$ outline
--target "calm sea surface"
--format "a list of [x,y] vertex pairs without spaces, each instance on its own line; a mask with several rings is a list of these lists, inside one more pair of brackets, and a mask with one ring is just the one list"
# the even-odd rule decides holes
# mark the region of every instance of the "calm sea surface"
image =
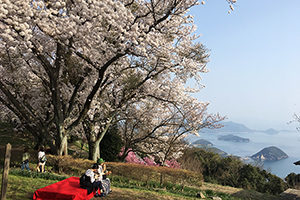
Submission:
[[[279,148],[287,154],[288,154],[289,158],[278,161],[268,162],[263,162],[263,168],[278,176],[282,178],[286,177],[288,174],[293,172],[300,175],[300,166],[293,165],[293,162],[300,160],[300,133],[295,131],[296,132],[283,132],[285,131],[277,133],[279,134],[272,135],[261,132],[241,133],[198,133],[201,135],[199,137],[195,136],[191,136],[188,140],[191,142],[195,141],[199,139],[205,139],[213,143],[214,147],[218,148],[224,151],[229,154],[236,155],[242,157],[249,157],[254,154],[266,147],[275,146]],[[243,143],[229,142],[216,139],[222,135],[226,135],[231,134],[251,139],[249,143]]]

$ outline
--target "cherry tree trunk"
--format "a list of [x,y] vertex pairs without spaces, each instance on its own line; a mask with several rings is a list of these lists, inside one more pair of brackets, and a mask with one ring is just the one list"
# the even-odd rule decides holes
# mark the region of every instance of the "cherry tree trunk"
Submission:
[[100,159],[100,141],[102,140],[97,139],[99,140],[91,140],[88,142],[89,146],[89,159],[94,161],[96,162],[99,157]]
[[57,155],[61,155],[60,156],[64,155],[68,155],[68,146],[67,135],[60,134],[58,138],[57,136]]

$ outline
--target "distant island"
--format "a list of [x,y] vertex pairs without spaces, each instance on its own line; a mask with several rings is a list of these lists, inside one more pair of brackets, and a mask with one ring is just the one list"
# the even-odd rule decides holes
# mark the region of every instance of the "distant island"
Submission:
[[262,161],[275,161],[283,159],[288,158],[288,155],[280,149],[274,146],[270,146],[270,147],[265,148],[260,151],[257,153],[251,156],[251,157],[253,160]]
[[250,141],[250,139],[237,136],[230,134],[229,135],[225,135],[218,137],[218,141],[219,140],[234,142],[242,142],[246,143]]
[[243,124],[237,123],[230,121],[226,122],[222,122],[223,127],[222,127],[218,129],[205,129],[201,130],[201,132],[208,133],[245,133],[257,132],[261,132],[272,135],[279,133],[279,131],[272,128],[270,128],[266,130],[254,130],[249,128]]
[[278,133],[280,132],[272,128],[268,129],[262,132],[273,135]]
[[206,151],[216,153],[223,157],[227,157],[228,155],[229,154],[215,147],[213,147],[213,145],[210,141],[203,139],[199,139],[194,142],[190,144],[193,145],[191,146],[202,149]]
[[191,144],[195,146],[199,146],[210,147],[214,145],[209,141],[204,139],[198,139],[200,140],[197,140]]
[[230,121],[226,122],[222,122],[223,127],[222,127],[218,129],[203,129],[202,132],[219,132],[236,133],[249,132],[253,132],[253,130],[249,129],[249,128],[242,124],[237,123]]

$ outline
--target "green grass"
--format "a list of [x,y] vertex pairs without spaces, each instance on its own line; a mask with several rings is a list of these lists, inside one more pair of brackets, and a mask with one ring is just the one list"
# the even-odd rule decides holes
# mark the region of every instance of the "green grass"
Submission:
[[[170,195],[183,197],[188,198],[192,198],[196,197],[197,193],[199,193],[199,188],[185,186],[183,187],[182,185],[173,183],[169,183],[161,185],[157,182],[153,181],[149,181],[148,183],[143,182],[134,180],[130,180],[130,179],[118,176],[113,176],[111,180],[112,180],[112,185],[119,188],[126,188],[140,190],[154,191],[161,194],[165,194]],[[233,197],[229,194],[224,193],[220,192],[216,192],[211,190],[206,190],[208,191],[202,191],[203,194],[207,197],[212,197],[216,196],[220,197],[224,200],[231,200],[238,199],[237,197]]]
[[[7,195],[7,199],[17,200],[26,199],[32,199],[34,191],[38,189],[59,181],[60,180],[67,178],[67,177],[49,173],[41,173],[22,171],[18,169],[10,169],[9,180]],[[139,191],[139,195],[144,194],[150,196],[149,193],[150,192],[157,195],[157,196],[161,195],[170,199],[195,199],[196,195],[200,190],[196,188],[186,187],[183,188],[179,185],[175,184],[171,184],[163,185],[161,188],[158,183],[154,182],[145,183],[131,180],[125,179],[121,177],[113,177],[112,180],[112,186],[119,188],[122,190],[131,190],[133,193]],[[224,193],[212,191],[202,191],[203,194],[210,199],[209,197],[217,196],[222,198],[224,200],[238,200],[239,198]]]
[[[52,180],[41,178],[35,178],[22,176],[18,175],[14,175],[10,174],[9,177],[9,181],[7,195],[6,193],[7,200],[21,200],[32,199],[34,191],[38,189],[54,183],[59,180]],[[147,187],[137,187],[130,184],[128,185],[122,185],[112,182],[114,187],[120,188],[119,190],[123,188],[125,191],[129,190],[133,193],[139,192],[139,195],[145,194],[145,196],[150,196],[145,199],[152,199],[150,193],[157,196],[161,196],[167,199],[191,199],[189,200],[195,199],[196,195],[192,196],[186,196],[185,193],[176,193],[163,189],[151,189]],[[206,194],[207,197],[211,196],[218,196],[225,200],[237,200],[240,198],[231,197],[230,195],[226,194],[212,192],[208,195]],[[135,199],[134,195],[131,199]],[[210,197],[206,199],[211,199]],[[202,192],[205,194],[205,191]]]
[[40,173],[33,171],[25,171],[27,170],[22,171],[21,169],[11,169],[9,172],[10,175],[12,175],[24,177],[35,178],[39,178],[49,180],[56,180],[58,181],[63,180],[69,177],[70,176],[65,176],[57,174],[47,172],[45,173]]
[[[124,199],[130,199],[134,200],[139,199],[160,199],[161,196],[161,200],[168,199],[179,199],[196,200],[195,196],[191,195],[186,196],[186,192],[200,192],[200,189],[193,189],[186,187],[182,193],[175,193],[171,191],[164,188],[151,188],[143,186],[136,186],[129,181],[128,184],[121,184],[115,181],[112,181],[112,186],[118,191],[113,193],[115,194],[110,195],[105,199],[110,200],[118,200],[123,195],[125,196],[129,193],[133,195]],[[7,195],[6,193],[7,200],[23,200],[32,199],[34,191],[38,189],[49,185],[59,181],[60,180],[51,180],[43,178],[39,178],[27,177],[19,175],[14,175],[10,174]],[[241,199],[245,200],[249,199],[253,200],[257,199],[268,200],[273,200],[277,198],[272,195],[268,195],[260,193],[253,191],[242,190],[232,195],[221,192],[211,190],[207,190],[202,190],[202,192],[207,198],[205,199],[212,199],[212,197],[220,197],[224,200],[237,200]],[[0,179],[1,182],[1,176]]]
[[[13,175],[9,175],[9,179],[6,197],[7,200],[21,200],[32,199],[34,191],[38,189],[54,183],[59,181],[57,180],[48,180],[40,178],[33,178],[21,176]],[[1,180],[2,182],[2,178],[1,176]]]

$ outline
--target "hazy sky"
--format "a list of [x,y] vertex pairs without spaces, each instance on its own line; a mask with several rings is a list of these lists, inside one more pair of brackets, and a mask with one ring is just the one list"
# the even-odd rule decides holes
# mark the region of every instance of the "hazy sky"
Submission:
[[278,0],[237,0],[234,12],[228,14],[229,7],[225,0],[206,0],[206,4],[195,7],[191,11],[197,26],[197,33],[202,35],[199,40],[210,50],[210,61],[207,66],[210,72],[204,75],[202,83],[206,86],[197,96],[201,101],[208,101],[211,103],[209,111],[219,113],[227,116],[228,120],[243,123],[250,128],[257,129],[266,129],[271,127],[279,129],[292,129],[296,124],[287,126],[287,122],[293,119],[293,113],[300,113],[300,0],[290,0],[286,1]]

